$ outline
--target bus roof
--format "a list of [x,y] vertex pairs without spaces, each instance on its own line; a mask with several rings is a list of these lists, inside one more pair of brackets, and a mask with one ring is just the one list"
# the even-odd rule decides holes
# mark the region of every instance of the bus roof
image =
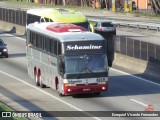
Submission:
[[38,8],[36,9],[31,9],[27,10],[27,14],[37,15],[38,16],[42,16],[43,13],[48,12],[54,10],[54,8]]
[[78,32],[82,31],[86,31],[86,29],[80,26],[75,25],[73,24],[59,23],[55,23],[53,24],[52,24],[46,27],[46,29],[51,31],[59,33],[64,32],[77,32],[80,31]]
[[87,22],[85,21],[87,21],[87,17],[82,13],[78,11],[70,10],[66,9],[54,8],[43,8],[39,9],[31,9],[27,11],[27,14],[31,14],[39,16],[50,19],[55,22],[71,23]]
[[29,24],[27,28],[28,29],[39,33],[42,34],[46,35],[50,37],[57,38],[62,42],[73,41],[79,41],[84,40],[82,41],[95,40],[104,40],[104,39],[101,35],[94,33],[85,31],[84,33],[84,31],[78,32],[74,32],[76,31],[72,32],[68,31],[69,32],[54,32],[51,30],[47,30],[47,27],[50,26],[55,25],[53,24],[57,24],[59,23],[50,22],[48,23],[37,23]]

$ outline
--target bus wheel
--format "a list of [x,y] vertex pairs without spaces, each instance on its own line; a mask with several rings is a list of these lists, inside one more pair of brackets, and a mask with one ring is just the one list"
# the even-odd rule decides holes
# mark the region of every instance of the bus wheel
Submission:
[[65,96],[63,95],[65,94],[63,94],[59,91],[58,90],[58,95],[61,97]]
[[38,75],[35,75],[35,80],[36,86],[40,86],[39,79],[38,80]]
[[58,95],[61,97],[65,95],[60,92],[59,82],[57,78],[55,82],[56,84],[56,89],[58,93]]
[[45,88],[47,86],[43,84],[42,81],[41,75],[40,74],[39,80],[40,86],[41,88]]

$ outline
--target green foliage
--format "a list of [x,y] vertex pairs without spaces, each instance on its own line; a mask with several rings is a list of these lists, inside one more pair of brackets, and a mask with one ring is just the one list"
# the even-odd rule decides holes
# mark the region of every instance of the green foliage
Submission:
[[[13,110],[4,104],[0,102],[0,111],[4,111],[3,112],[5,111],[6,112],[14,111]],[[26,120],[26,118],[25,118],[13,117],[15,118],[11,117],[10,118],[8,117],[4,118],[0,117],[0,120]]]

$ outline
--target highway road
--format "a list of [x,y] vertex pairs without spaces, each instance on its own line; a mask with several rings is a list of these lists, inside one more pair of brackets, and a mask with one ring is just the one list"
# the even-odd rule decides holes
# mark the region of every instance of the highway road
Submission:
[[[144,111],[146,107],[152,103],[154,111],[160,111],[160,85],[156,83],[150,82],[144,79],[136,77],[127,73],[114,69],[110,69],[109,78],[109,92],[101,94],[100,96],[84,95],[73,97],[71,96],[59,97],[56,91],[50,88],[46,88],[42,89],[35,86],[34,82],[27,74],[27,61],[25,51],[25,39],[20,38],[7,34],[0,33],[0,38],[4,40],[7,44],[9,49],[9,58],[0,58],[0,100],[8,105],[14,109],[18,111]],[[137,118],[131,117],[120,117],[122,118],[116,117],[101,117],[94,116],[96,117],[88,117],[90,118],[82,117],[74,117],[68,118],[64,117],[50,118],[42,118],[47,120],[50,119],[85,119],[89,120],[90,119],[103,120],[107,119],[114,120],[116,119],[121,120],[121,119],[126,120],[130,119],[144,120],[158,119],[158,117],[155,118],[151,117],[135,117]]]

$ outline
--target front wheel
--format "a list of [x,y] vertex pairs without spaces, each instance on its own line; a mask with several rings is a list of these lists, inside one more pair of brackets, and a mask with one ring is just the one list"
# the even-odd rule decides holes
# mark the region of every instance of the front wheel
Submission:
[[4,56],[7,58],[8,58],[8,55]]
[[61,97],[65,96],[63,95],[65,94],[63,94],[59,91],[58,90],[58,95]]
[[58,91],[58,95],[61,97],[63,97],[65,95],[61,93],[60,90],[59,82],[57,82],[56,85],[56,90]]
[[45,88],[47,86],[42,83],[42,79],[40,75],[39,80],[40,86],[41,88]]

